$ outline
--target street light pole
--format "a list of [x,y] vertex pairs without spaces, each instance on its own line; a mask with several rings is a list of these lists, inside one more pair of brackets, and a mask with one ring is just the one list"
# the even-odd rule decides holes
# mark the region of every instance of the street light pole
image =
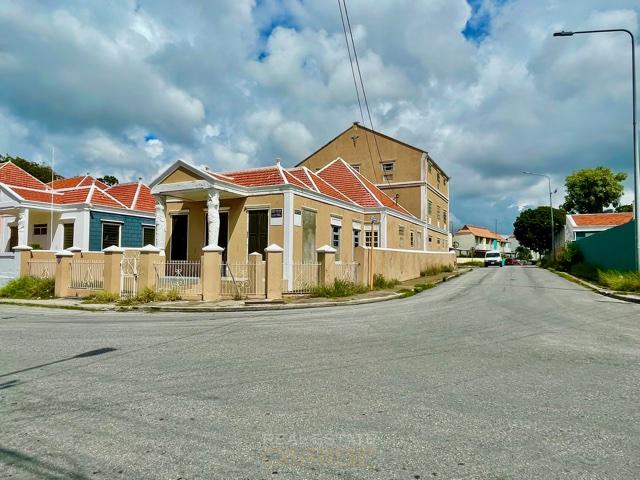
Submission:
[[640,207],[639,203],[640,193],[640,158],[639,158],[636,121],[636,90],[635,57],[635,39],[633,33],[626,29],[605,29],[601,30],[571,31],[554,32],[553,37],[566,37],[578,34],[588,34],[618,32],[626,33],[630,36],[631,42],[632,80],[632,97],[633,141],[634,171],[634,208],[635,230],[635,252],[636,270],[640,270],[640,223],[637,212]]
[[549,175],[525,171],[521,172],[524,174],[545,177],[548,181],[548,185],[550,206],[551,226],[551,249],[552,257],[555,261],[555,241],[554,222],[554,218],[552,200],[551,178]]

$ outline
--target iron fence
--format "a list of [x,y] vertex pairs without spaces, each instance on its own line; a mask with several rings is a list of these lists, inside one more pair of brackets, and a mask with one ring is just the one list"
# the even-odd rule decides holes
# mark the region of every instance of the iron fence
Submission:
[[49,279],[53,279],[55,275],[56,260],[32,260],[28,262],[29,272],[29,276],[38,278]]
[[335,262],[335,278],[339,280],[357,283],[357,272],[358,262]]
[[284,293],[293,293],[300,294],[311,293],[313,289],[319,285],[319,263],[295,263],[291,264],[285,264],[285,277],[289,271],[291,276],[291,281],[284,281]]
[[262,297],[266,295],[265,269],[265,261],[260,261],[256,263],[225,263],[221,265],[221,295],[224,297],[236,297],[240,298],[255,297]]
[[165,262],[154,264],[156,279],[156,290],[161,291],[175,291],[178,293],[201,293],[200,283],[201,279],[201,261],[167,261]]

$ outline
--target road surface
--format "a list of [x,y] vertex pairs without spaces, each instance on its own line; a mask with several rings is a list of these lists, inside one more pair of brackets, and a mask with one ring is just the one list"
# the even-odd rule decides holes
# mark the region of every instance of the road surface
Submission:
[[640,474],[640,306],[602,297],[538,268],[509,267],[477,270],[411,298],[361,306],[263,313],[187,314],[92,313],[0,306],[0,477],[59,479],[305,479],[310,478],[377,479],[458,478],[638,478]]

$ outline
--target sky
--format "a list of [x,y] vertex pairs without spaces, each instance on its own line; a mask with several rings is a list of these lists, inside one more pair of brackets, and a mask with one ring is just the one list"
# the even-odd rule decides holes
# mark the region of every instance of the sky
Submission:
[[[278,156],[286,167],[294,165],[360,118],[337,3],[325,0],[117,0],[109,1],[63,0],[55,2],[25,0],[0,3],[0,152],[48,163],[55,147],[56,170],[67,177],[88,172],[95,176],[114,175],[121,180],[151,179],[178,158],[219,171],[272,164]],[[454,229],[467,222],[508,232],[521,209],[549,203],[545,179],[521,174],[524,169],[552,176],[555,206],[563,202],[564,177],[576,169],[604,165],[629,174],[624,200],[631,201],[632,167],[630,41],[624,33],[552,38],[553,31],[610,28],[626,28],[638,33],[639,1],[629,0],[348,0],[349,12],[375,129],[426,150],[451,177],[451,217]]]

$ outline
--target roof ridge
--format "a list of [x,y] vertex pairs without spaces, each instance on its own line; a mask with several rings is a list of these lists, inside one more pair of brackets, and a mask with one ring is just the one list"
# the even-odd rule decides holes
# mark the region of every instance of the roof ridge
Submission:
[[92,193],[92,197],[96,189],[102,194],[110,198],[116,202],[117,203],[123,206],[124,209],[131,210],[131,208],[127,206],[115,197],[110,194],[106,191],[97,186],[95,183],[93,183],[94,189]]
[[[309,170],[310,174],[316,177],[326,185],[336,192],[342,197],[346,199],[351,203],[362,208],[362,206],[356,202],[344,193],[339,190],[330,182],[326,180],[316,173]],[[316,187],[318,192],[319,193],[324,195],[317,186],[314,181],[313,183]]]
[[312,173],[306,166],[302,166],[304,167],[301,167],[303,172],[309,180],[313,186],[315,191],[319,192],[319,190],[317,186],[310,173]]
[[3,162],[1,162],[2,165],[9,164],[13,165],[13,166],[32,178],[45,187],[46,190],[49,187],[47,183],[43,182],[19,166],[14,163],[10,160]]
[[377,203],[379,207],[386,207],[383,204],[368,186],[363,182],[361,174],[351,167],[345,160],[339,157],[335,160],[339,160],[351,173],[355,175],[357,179],[360,183],[374,199],[376,203]]
[[140,178],[138,182],[135,194],[130,207],[131,209],[135,209],[135,206],[137,202],[140,192],[142,188],[142,179]]

